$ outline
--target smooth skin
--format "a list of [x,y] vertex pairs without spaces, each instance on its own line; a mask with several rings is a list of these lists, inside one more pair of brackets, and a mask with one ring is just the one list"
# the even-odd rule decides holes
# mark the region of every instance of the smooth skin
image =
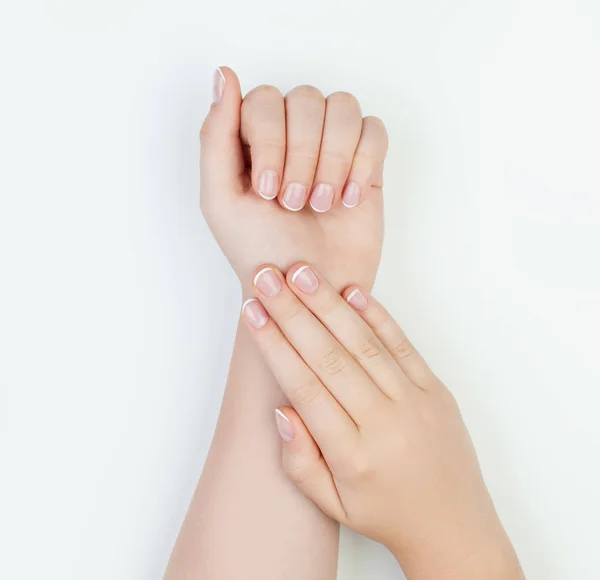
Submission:
[[285,277],[272,263],[261,266],[252,280],[258,299],[247,300],[242,311],[255,342],[291,404],[277,410],[276,419],[283,442],[283,468],[293,482],[328,515],[341,523],[388,546],[410,580],[520,580],[524,578],[517,557],[497,515],[480,471],[476,454],[454,398],[407,339],[406,335],[385,309],[362,288],[350,285],[341,295],[314,267],[302,262],[290,268]]
[[[201,130],[201,208],[212,232],[238,276],[244,297],[252,296],[252,272],[266,260],[285,270],[299,260],[308,260],[322,268],[336,288],[341,289],[354,280],[371,289],[381,256],[383,225],[382,171],[388,143],[385,125],[376,117],[363,117],[357,99],[346,92],[334,93],[326,98],[315,87],[299,86],[284,97],[275,87],[259,86],[242,98],[239,80],[232,70],[222,66],[214,75],[213,103]],[[210,452],[166,571],[165,580],[238,580],[242,578],[268,580],[333,580],[337,574],[338,526],[288,480],[280,465],[280,444],[272,417],[273,409],[288,402],[252,339],[243,320],[238,327],[224,399]]]
[[[284,97],[274,86],[258,86],[242,98],[239,80],[232,70],[222,66],[216,74],[215,100],[201,130],[201,205],[203,213],[216,239],[245,287],[253,271],[260,264],[268,261],[286,269],[301,258],[320,266],[335,286],[341,288],[352,281],[372,287],[381,255],[383,229],[383,166],[389,139],[382,121],[375,117],[363,117],[357,99],[348,93],[336,92],[326,98],[315,87],[303,86],[295,88]],[[351,194],[345,206],[341,197],[348,188],[359,195]],[[286,202],[286,190],[293,188],[295,192]]]

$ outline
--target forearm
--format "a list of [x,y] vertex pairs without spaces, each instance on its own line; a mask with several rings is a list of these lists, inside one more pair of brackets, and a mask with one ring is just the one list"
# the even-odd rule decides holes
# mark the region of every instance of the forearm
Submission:
[[281,468],[280,440],[276,433],[273,415],[275,408],[286,401],[242,322],[238,329],[227,386],[215,435],[202,475],[172,556],[165,580],[237,580],[241,578],[260,578],[264,580],[331,580],[335,578],[337,563],[338,527],[296,489],[287,479]]

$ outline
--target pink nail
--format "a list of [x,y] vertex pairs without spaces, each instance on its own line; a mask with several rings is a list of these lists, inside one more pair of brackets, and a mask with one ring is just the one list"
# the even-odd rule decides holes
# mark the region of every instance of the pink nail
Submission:
[[319,282],[317,277],[311,269],[305,264],[294,273],[291,280],[293,284],[305,293],[311,294],[315,293],[319,286]]
[[357,206],[360,200],[360,190],[358,186],[355,182],[349,182],[346,186],[342,195],[342,202],[344,206],[348,208],[352,208]]
[[296,183],[290,183],[286,188],[282,199],[282,203],[288,210],[295,211],[301,210],[305,203],[306,199],[306,189],[303,185]]
[[259,271],[254,278],[254,284],[263,295],[270,297],[275,297],[281,290],[282,286],[281,281],[272,268],[267,267]]
[[313,210],[320,213],[328,211],[333,203],[334,191],[333,187],[327,184],[322,183],[315,186],[310,199],[310,204]]
[[246,320],[253,328],[258,329],[262,328],[269,320],[269,316],[263,305],[255,298],[251,298],[245,302],[242,308],[243,315]]
[[368,305],[368,302],[365,296],[361,293],[359,289],[354,289],[347,297],[347,302],[354,307],[357,311],[365,311]]
[[220,68],[217,68],[213,76],[213,103],[218,103],[222,98],[224,93],[225,87],[225,78]]
[[279,409],[275,409],[275,415],[276,423],[278,431],[283,441],[288,442],[293,441],[294,437],[294,431],[290,421]]
[[265,200],[272,200],[277,196],[279,187],[279,178],[277,172],[270,170],[261,172],[258,183],[258,192]]

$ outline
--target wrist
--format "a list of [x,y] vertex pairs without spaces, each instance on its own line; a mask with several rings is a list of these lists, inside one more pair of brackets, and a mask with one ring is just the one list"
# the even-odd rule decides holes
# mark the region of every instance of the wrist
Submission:
[[480,580],[484,578],[488,580],[524,580],[524,575],[517,556],[510,541],[502,528],[498,534],[485,540],[480,538],[470,542],[466,541],[457,542],[455,538],[450,541],[431,546],[427,549],[391,550],[403,570],[408,580]]

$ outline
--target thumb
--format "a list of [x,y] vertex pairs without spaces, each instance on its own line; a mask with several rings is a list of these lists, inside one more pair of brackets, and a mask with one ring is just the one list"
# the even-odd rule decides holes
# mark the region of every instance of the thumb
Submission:
[[201,182],[201,198],[222,194],[223,191],[233,191],[239,188],[244,167],[243,155],[239,136],[240,124],[240,114],[242,99],[239,81],[234,71],[226,67],[220,67],[215,71],[213,81],[213,103],[200,131],[201,151],[200,160]]
[[275,410],[276,425],[283,441],[282,456],[282,462],[284,471],[297,487],[325,513],[335,520],[343,524],[347,523],[347,516],[336,487],[330,470],[312,436],[295,410],[289,407],[283,407]]

